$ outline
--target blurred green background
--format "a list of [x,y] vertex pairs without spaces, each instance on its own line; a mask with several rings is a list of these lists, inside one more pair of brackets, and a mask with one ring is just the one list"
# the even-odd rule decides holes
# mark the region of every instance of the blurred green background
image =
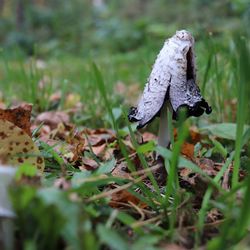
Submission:
[[[57,109],[65,110],[71,107],[67,103],[68,96],[72,93],[71,99],[80,101],[82,105],[81,111],[72,122],[92,127],[105,126],[105,120],[106,106],[102,103],[92,72],[92,62],[97,63],[101,70],[106,84],[106,90],[110,95],[110,100],[112,107],[120,107],[121,104],[127,108],[131,105],[135,105],[149,75],[155,59],[165,40],[175,34],[176,30],[185,29],[190,30],[196,39],[195,49],[197,57],[198,83],[204,96],[213,108],[214,112],[209,116],[203,116],[202,120],[195,119],[195,123],[200,122],[236,122],[235,106],[237,102],[238,81],[237,68],[238,53],[235,41],[241,37],[249,40],[250,8],[250,0],[222,0],[218,1],[198,0],[183,1],[143,0],[128,0],[124,1],[110,0],[7,0],[0,0],[0,40],[1,44],[0,59],[0,102],[10,105],[19,100],[34,103],[33,110],[39,112],[46,110]],[[54,103],[54,94],[60,96],[59,101]]]
[[178,29],[187,29],[192,31],[197,38],[209,32],[219,35],[222,33],[229,33],[240,29],[244,29],[249,25],[250,15],[249,0],[222,0],[218,1],[202,0],[191,0],[187,1],[175,0],[156,0],[152,1],[148,0],[128,0],[124,1],[110,0],[70,0],[0,0],[0,41],[2,48],[13,49],[20,49],[24,54],[29,55],[36,53],[40,56],[57,55],[68,53],[83,56],[91,56],[102,53],[106,54],[131,51],[143,46],[160,43]]

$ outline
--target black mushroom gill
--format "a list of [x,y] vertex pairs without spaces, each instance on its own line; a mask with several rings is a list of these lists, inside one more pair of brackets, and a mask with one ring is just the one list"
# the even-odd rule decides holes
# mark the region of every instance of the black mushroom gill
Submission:
[[[205,111],[207,115],[208,114],[212,113],[212,108],[210,107],[206,101],[202,96],[199,88],[197,84],[196,83],[196,76],[194,59],[193,50],[191,46],[186,54],[186,83],[185,92],[180,92],[176,95],[181,94],[184,96],[182,100],[184,99],[184,103],[180,104],[176,110],[177,111],[173,110],[173,119],[178,119],[178,114],[180,111],[180,109],[185,108],[187,117],[188,117],[192,116],[197,117],[201,116]],[[167,97],[170,99],[171,101],[171,97]]]

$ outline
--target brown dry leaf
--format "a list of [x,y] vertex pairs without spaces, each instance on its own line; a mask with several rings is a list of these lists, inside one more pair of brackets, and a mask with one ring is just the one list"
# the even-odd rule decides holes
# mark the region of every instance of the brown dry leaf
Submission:
[[190,143],[186,142],[184,142],[181,149],[181,153],[187,157],[187,158],[192,159],[193,159],[194,155],[194,145]]
[[96,156],[100,157],[104,155],[105,151],[107,145],[105,144],[103,144],[99,146],[92,147],[92,150]]
[[113,142],[116,138],[114,132],[111,130],[100,128],[101,129],[92,130],[88,130],[82,131],[89,136],[88,137],[89,141],[92,146],[99,146],[104,143],[109,142],[109,143]]
[[204,158],[196,158],[195,161],[196,164],[206,173],[210,176],[212,177],[216,176],[216,175],[218,172],[218,170],[216,170],[214,161],[210,160],[212,159]]
[[87,138],[86,142],[85,140],[85,144],[86,148],[89,144],[92,146],[99,146],[103,144],[104,142],[105,144],[105,140],[103,140],[103,138],[97,135],[89,135]]
[[83,171],[84,170],[93,170],[97,169],[99,165],[98,164],[95,160],[88,158],[82,158],[82,160],[83,166],[80,166],[79,169]]
[[17,107],[9,109],[0,109],[0,119],[3,119],[8,121],[12,123],[18,127],[22,129],[30,136],[31,136],[30,128],[31,126],[30,120],[32,108],[32,105],[30,104],[25,103]]
[[64,112],[60,111],[47,111],[49,112],[45,112],[38,115],[35,121],[36,124],[40,124],[42,123],[49,126],[52,130],[53,129],[57,128],[58,124],[63,123],[69,123],[70,119],[68,114]]
[[74,148],[71,145],[63,143],[60,141],[52,139],[45,137],[41,137],[40,140],[44,142],[50,146],[53,147],[53,151],[54,150],[59,154],[65,154],[70,152],[73,151]]
[[113,130],[102,128],[97,128],[99,129],[91,130],[89,129],[85,131],[89,134],[91,134],[102,135],[103,133],[104,137],[106,137],[108,133],[110,135],[109,138],[111,137],[115,137],[115,134]]
[[157,139],[156,135],[153,134],[148,132],[144,132],[142,136],[143,138],[143,142],[148,142],[149,141],[156,140]]
[[105,152],[102,158],[103,158],[104,161],[107,161],[111,159],[116,151],[116,148],[107,148],[105,151]]
[[193,144],[195,144],[201,141],[201,134],[199,132],[198,128],[195,126],[191,126],[189,130],[190,137]]
[[17,166],[24,163],[32,165],[37,167],[37,168],[41,173],[44,169],[44,159],[40,156],[40,152],[35,144],[29,136],[20,128],[16,126],[12,123],[8,121],[4,120],[0,120],[0,159],[4,164],[8,164],[12,165]]
[[[199,132],[198,128],[195,126],[191,126],[189,129],[189,140],[192,144],[196,144],[196,143],[201,141],[202,137],[202,136]],[[175,127],[174,130],[173,134],[175,139],[177,139],[178,133],[177,129]]]
[[141,208],[145,208],[148,206],[144,203],[143,203],[136,197],[126,190],[121,190],[121,191],[114,193],[111,196],[111,201],[109,203],[110,206],[114,208],[118,208],[124,206],[120,203],[129,203],[129,202],[134,204],[140,207]]
[[118,164],[117,164],[113,171],[112,170],[112,175],[116,177],[130,179],[132,179],[131,175],[128,173],[127,164],[126,162],[122,162]]
[[[181,176],[180,184],[183,188],[192,189],[195,194],[197,199],[203,197],[208,185],[208,181],[204,177],[197,173],[195,173],[191,170],[186,168],[184,168],[180,170],[180,178]],[[195,163],[207,174],[211,177],[215,177],[218,172],[218,169],[216,168],[214,163],[212,160],[205,158],[195,158]],[[216,191],[214,191],[213,195],[216,195]]]
[[182,187],[189,187],[189,185],[194,186],[196,183],[196,178],[198,174],[191,172],[193,171],[187,168],[182,168],[180,171],[181,183]]

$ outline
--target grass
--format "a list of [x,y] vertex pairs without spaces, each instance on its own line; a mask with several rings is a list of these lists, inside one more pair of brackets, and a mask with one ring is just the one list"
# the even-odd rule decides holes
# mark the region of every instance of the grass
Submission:
[[[22,57],[11,61],[3,51],[0,70],[0,87],[2,94],[2,101],[8,105],[18,100],[34,103],[34,116],[45,110],[67,109],[68,94],[73,93],[73,99],[79,98],[83,106],[72,119],[78,128],[112,128],[116,133],[116,143],[133,179],[112,176],[110,173],[120,159],[113,158],[109,161],[99,161],[99,168],[95,171],[83,171],[69,163],[65,164],[65,156],[55,151],[55,147],[40,142],[41,151],[46,158],[46,169],[39,188],[27,184],[15,186],[11,191],[12,202],[17,215],[15,222],[17,243],[24,249],[60,249],[66,246],[70,249],[99,249],[105,247],[109,249],[160,249],[171,242],[183,245],[188,248],[198,248],[204,245],[209,249],[247,249],[249,240],[250,213],[249,206],[250,202],[249,155],[249,128],[244,133],[244,124],[249,124],[249,104],[247,100],[249,92],[250,49],[247,44],[247,38],[217,37],[206,36],[197,43],[198,67],[202,93],[214,109],[212,115],[208,117],[194,118],[175,124],[178,129],[178,135],[171,150],[158,147],[153,143],[140,145],[137,141],[138,135],[126,120],[126,109],[133,103],[132,95],[138,96],[145,82],[158,49],[154,53],[146,47],[124,55],[115,55],[105,58],[86,59],[71,57],[44,60],[45,67],[40,65],[37,58],[26,59]],[[189,124],[194,124],[201,128],[209,124],[220,124],[227,122],[237,123],[235,141],[215,137],[212,132],[208,132],[204,142],[209,147],[203,147],[204,154],[214,162],[218,161],[221,166],[213,178],[193,162],[181,157],[181,147],[187,139]],[[166,186],[160,186],[152,171],[153,167],[150,154],[155,151],[162,155],[168,173]],[[126,190],[141,202],[137,204],[128,203],[123,210],[109,206],[110,195]],[[202,186],[194,186],[197,190],[191,190],[180,185],[180,172],[184,167],[201,177],[195,180]],[[138,161],[134,161],[128,148],[124,142],[125,134],[130,136]],[[64,178],[66,182],[70,182],[70,187],[62,191],[53,185],[57,178]],[[239,180],[239,174],[242,170],[243,158],[248,160],[245,180]],[[222,180],[233,165],[229,177],[227,190],[222,188]],[[58,103],[49,100],[51,95],[58,91],[62,93]],[[125,91],[115,92],[118,81],[122,81]],[[138,90],[129,90],[129,86],[139,85]],[[156,122],[148,130],[156,132]],[[211,216],[218,216],[215,220],[211,222]],[[110,185],[115,185],[115,189],[110,189]],[[203,192],[200,197],[197,191]],[[210,148],[212,153],[208,154]]]

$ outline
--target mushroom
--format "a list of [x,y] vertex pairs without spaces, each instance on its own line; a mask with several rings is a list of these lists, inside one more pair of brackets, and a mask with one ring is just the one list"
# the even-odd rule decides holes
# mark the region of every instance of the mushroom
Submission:
[[211,108],[202,96],[199,88],[196,82],[196,70],[194,50],[194,39],[190,33],[184,29],[176,32],[174,36],[165,41],[164,45],[159,54],[155,62],[137,107],[132,107],[129,112],[128,116],[129,122],[138,122],[137,128],[140,129],[153,120],[156,116],[160,116],[160,121],[158,139],[158,145],[165,147],[169,147],[170,143],[169,132],[167,128],[168,123],[167,116],[168,118],[167,112],[169,109],[172,114],[173,119],[178,119],[178,113],[182,107],[186,107],[187,116],[201,116],[205,111],[208,115],[212,112]]

